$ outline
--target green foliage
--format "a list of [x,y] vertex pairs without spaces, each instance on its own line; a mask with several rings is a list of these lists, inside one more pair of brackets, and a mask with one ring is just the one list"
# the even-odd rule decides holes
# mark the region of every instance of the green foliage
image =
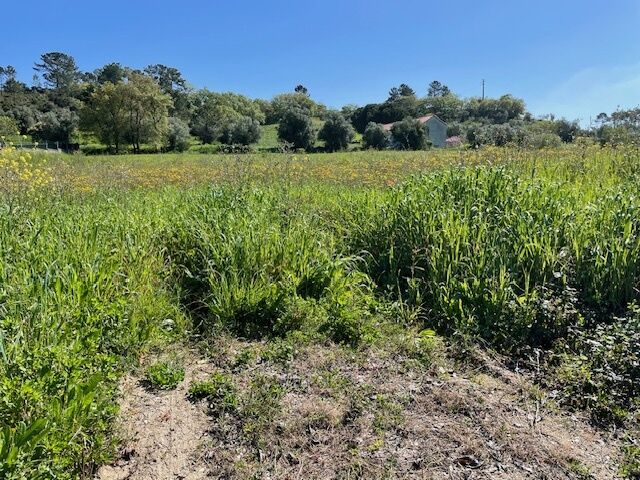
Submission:
[[16,135],[19,133],[17,124],[13,118],[6,116],[0,116],[0,137],[7,137]]
[[[0,475],[4,478],[82,478],[110,458],[118,379],[168,318],[180,327],[190,315],[195,333],[206,337],[227,329],[239,335],[269,339],[236,357],[237,368],[259,360],[288,365],[300,341],[334,341],[355,346],[384,340],[389,317],[400,320],[394,328],[407,330],[400,353],[429,365],[437,364],[443,341],[430,331],[484,341],[504,352],[529,352],[534,345],[557,349],[552,364],[560,399],[583,399],[596,416],[626,425],[629,437],[623,469],[629,476],[637,475],[637,419],[638,312],[633,306],[640,281],[640,239],[637,150],[627,148],[606,149],[581,143],[555,152],[485,147],[476,151],[445,151],[429,154],[434,169],[393,188],[360,188],[362,184],[386,185],[423,160],[424,153],[368,152],[319,156],[265,156],[179,158],[140,157],[87,159],[51,156],[59,188],[41,197],[3,197],[0,206],[0,425]],[[234,400],[232,378],[223,374],[191,386],[192,397],[211,398],[212,410],[232,413],[250,439],[259,445],[279,414],[284,389],[275,379],[262,377]],[[189,175],[224,171],[226,185],[152,188],[146,181],[171,165],[169,180],[185,161]],[[402,424],[398,399],[383,397],[368,400],[380,431]],[[327,174],[336,170],[347,173],[337,180]],[[350,173],[364,171],[363,179],[351,180]],[[285,179],[282,172],[303,171]],[[380,178],[394,168],[397,176]],[[270,176],[253,175],[268,169]]]
[[630,183],[623,183],[586,200],[580,190],[566,187],[554,180],[531,181],[497,167],[453,169],[410,182],[397,190],[388,200],[373,209],[358,210],[358,204],[345,207],[345,218],[353,217],[347,229],[352,252],[367,251],[371,259],[366,270],[383,291],[394,292],[402,299],[429,311],[430,322],[443,332],[456,331],[484,337],[499,348],[509,349],[532,345],[549,345],[572,327],[579,326],[596,311],[617,312],[637,297],[634,288],[639,279],[640,263],[636,254],[640,249],[635,218],[640,207],[637,196],[629,194],[636,188]]
[[190,399],[195,400],[206,399],[209,403],[209,407],[211,412],[218,415],[224,412],[234,412],[238,406],[238,399],[236,389],[230,377],[220,372],[216,372],[207,380],[194,382],[190,385],[188,394]]
[[560,146],[562,142],[561,138],[557,135],[552,133],[539,133],[531,135],[527,140],[528,146],[534,148],[556,148]]
[[316,139],[316,131],[311,118],[308,113],[304,110],[296,108],[292,108],[284,113],[278,126],[278,136],[280,140],[292,144],[295,148],[299,148],[308,150],[312,147]]
[[394,124],[391,129],[394,142],[398,144],[399,148],[407,150],[420,150],[427,147],[427,141],[426,126],[419,121],[419,120],[407,117],[403,120]]
[[115,84],[106,83],[97,87],[82,114],[82,128],[86,131],[94,134],[104,143],[118,152],[122,144],[126,142],[131,144],[135,152],[139,153],[143,143],[154,145],[158,148],[164,144],[168,129],[168,110],[171,105],[171,98],[162,92],[152,78],[136,73],[129,73],[128,81]]
[[32,133],[33,137],[38,140],[53,142],[57,141],[66,144],[70,143],[72,135],[78,126],[79,122],[79,116],[68,108],[58,108],[42,114],[37,117],[38,122]]
[[169,149],[175,151],[182,152],[187,150],[189,146],[190,135],[189,134],[189,127],[187,123],[179,118],[175,117],[170,117],[168,121],[168,131],[167,140]]
[[260,126],[258,121],[246,116],[242,116],[235,119],[227,126],[225,128],[221,138],[221,141],[226,144],[250,145],[259,141],[261,133]]
[[592,330],[574,332],[569,338],[558,357],[559,363],[555,370],[555,376],[561,388],[563,402],[575,406],[589,408],[597,421],[606,423],[621,422],[640,414],[640,309],[633,305],[627,316],[615,319],[612,323],[597,324]]
[[325,149],[331,152],[345,149],[352,140],[353,140],[355,133],[351,125],[341,113],[332,111],[327,114],[326,120],[319,132],[318,138],[325,141]]
[[154,364],[147,368],[145,374],[145,378],[151,388],[159,390],[171,390],[176,388],[180,382],[184,380],[184,370],[182,366],[173,361],[163,361]]
[[241,402],[240,413],[243,423],[243,433],[255,444],[260,446],[262,435],[273,423],[281,408],[280,401],[285,392],[284,388],[274,379],[261,375],[259,375],[252,380],[249,390]]
[[364,132],[363,139],[364,147],[380,150],[387,148],[390,144],[390,140],[391,134],[383,128],[381,124],[370,122]]
[[270,104],[269,115],[266,119],[266,123],[270,124],[275,123],[280,123],[287,113],[292,110],[300,110],[310,117],[323,117],[326,110],[326,107],[313,101],[306,93],[300,92],[294,93],[286,93],[275,96]]
[[234,122],[243,117],[247,117],[259,123],[265,122],[265,115],[258,104],[245,96],[229,92],[225,93],[216,93],[204,90],[197,93],[194,98],[195,107],[192,124],[194,134],[205,143],[211,143],[219,139],[230,126]]
[[34,67],[36,71],[41,73],[46,83],[50,88],[59,89],[68,89],[79,79],[80,75],[74,58],[67,54],[59,52],[50,52],[41,55],[41,63],[36,63]]
[[[356,272],[350,272],[350,260],[341,258],[334,249],[331,233],[320,228],[311,216],[295,214],[276,191],[255,191],[245,196],[226,189],[201,193],[191,199],[199,208],[175,223],[168,233],[168,255],[179,269],[176,273],[183,289],[183,302],[201,319],[199,323],[205,333],[221,325],[242,336],[252,338],[286,334],[296,329],[317,328],[321,322],[353,323],[355,328],[362,323],[370,296],[366,278]],[[349,342],[356,342],[365,336],[358,334],[349,338]]]

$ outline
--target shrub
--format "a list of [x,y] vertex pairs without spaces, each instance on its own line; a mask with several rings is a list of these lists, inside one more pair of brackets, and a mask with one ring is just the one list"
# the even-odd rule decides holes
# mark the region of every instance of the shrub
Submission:
[[325,149],[331,152],[345,149],[352,140],[353,140],[355,133],[352,126],[344,117],[340,112],[329,112],[325,122],[318,135],[320,139],[325,141]]
[[175,389],[180,382],[184,379],[184,369],[179,365],[174,362],[159,362],[148,367],[145,373],[145,378],[149,384],[149,387],[160,390],[170,390]]
[[599,324],[592,329],[575,331],[570,337],[559,355],[560,362],[555,371],[555,376],[561,387],[563,402],[574,406],[591,408],[594,418],[600,422],[624,421],[625,417],[640,413],[640,308],[632,306],[628,316],[617,318],[610,324]]
[[258,121],[246,116],[242,116],[235,119],[225,128],[221,139],[222,143],[230,145],[236,144],[246,146],[259,141],[261,132],[260,129],[260,125]]
[[530,136],[528,140],[528,146],[535,148],[554,148],[558,147],[562,145],[562,140],[558,135],[550,133],[538,133]]
[[278,136],[280,140],[290,143],[296,148],[308,149],[312,147],[315,142],[316,134],[311,118],[307,112],[297,108],[291,108],[284,113],[278,127]]
[[177,117],[169,117],[169,123],[167,140],[169,149],[172,150],[182,152],[187,150],[189,146],[189,126],[185,121]]
[[392,127],[391,132],[394,140],[400,148],[408,150],[419,150],[427,148],[427,144],[426,126],[419,121],[419,120],[408,117],[403,120],[395,123]]
[[381,124],[370,122],[365,129],[363,136],[363,141],[365,148],[371,148],[379,150],[387,148],[390,143],[390,133],[384,129]]
[[19,133],[17,124],[11,117],[5,116],[0,116],[0,142],[2,142],[2,137],[7,137],[16,135]]

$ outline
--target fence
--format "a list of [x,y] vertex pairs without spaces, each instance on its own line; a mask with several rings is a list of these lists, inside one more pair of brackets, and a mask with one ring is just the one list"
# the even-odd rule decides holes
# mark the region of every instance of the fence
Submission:
[[[40,150],[49,151],[66,152],[73,151],[78,149],[78,144],[70,144],[63,142],[53,141],[49,141],[45,140],[38,142],[28,142],[19,140],[11,143],[13,146],[19,149],[32,150]],[[2,142],[0,140],[0,146],[2,146]]]

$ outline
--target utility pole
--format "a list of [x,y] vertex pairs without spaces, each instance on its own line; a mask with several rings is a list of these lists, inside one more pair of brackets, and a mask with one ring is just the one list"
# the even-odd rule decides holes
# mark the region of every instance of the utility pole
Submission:
[[482,100],[486,99],[485,98],[485,79],[482,79]]

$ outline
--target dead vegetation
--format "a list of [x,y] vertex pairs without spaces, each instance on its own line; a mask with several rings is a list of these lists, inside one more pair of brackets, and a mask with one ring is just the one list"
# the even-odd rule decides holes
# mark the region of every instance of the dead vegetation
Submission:
[[[98,479],[161,479],[165,478],[268,479],[526,479],[615,479],[618,445],[589,426],[586,420],[558,409],[545,393],[525,377],[503,368],[499,363],[482,355],[463,361],[443,347],[429,363],[407,354],[406,348],[381,344],[359,351],[330,344],[305,344],[295,348],[291,342],[249,342],[221,336],[205,348],[201,361],[185,360],[185,379],[175,391],[158,393],[145,391],[130,377],[124,383],[122,416],[125,445],[115,465],[102,468]],[[188,401],[188,386],[210,379],[197,400]]]

